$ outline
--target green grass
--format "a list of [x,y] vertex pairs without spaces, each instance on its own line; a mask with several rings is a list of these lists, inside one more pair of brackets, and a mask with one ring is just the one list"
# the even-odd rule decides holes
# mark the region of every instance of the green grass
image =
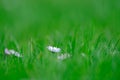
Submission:
[[[40,80],[119,80],[120,76],[120,68],[119,70],[120,64],[120,32],[119,28],[120,24],[120,1],[118,0],[79,0],[48,0],[44,1],[40,0],[1,0],[0,3],[0,79],[3,80],[27,80],[31,79]],[[61,61],[57,59],[57,54],[52,53],[48,51],[46,47],[50,45],[56,46],[62,49],[61,53],[68,53],[72,55],[72,57],[65,60]],[[18,58],[13,56],[9,56],[5,55],[4,50],[6,48],[13,49],[21,53],[23,56],[22,58]]]

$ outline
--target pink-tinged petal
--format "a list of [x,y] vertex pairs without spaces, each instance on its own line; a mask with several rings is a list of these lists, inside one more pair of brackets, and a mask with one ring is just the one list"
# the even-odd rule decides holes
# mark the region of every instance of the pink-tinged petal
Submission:
[[7,48],[5,48],[5,54],[10,55],[11,54]]

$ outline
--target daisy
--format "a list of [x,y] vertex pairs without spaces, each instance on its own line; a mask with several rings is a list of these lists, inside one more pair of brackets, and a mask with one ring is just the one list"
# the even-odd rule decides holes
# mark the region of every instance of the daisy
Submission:
[[71,57],[73,55],[71,55],[67,53],[63,54],[62,54],[58,56],[57,55],[57,59],[62,60],[64,60]]
[[47,49],[52,52],[57,53],[58,53],[62,50],[61,49],[56,47],[50,46],[48,46]]
[[6,48],[5,49],[5,54],[9,55],[13,55],[17,57],[22,57],[19,52],[17,52],[14,50],[10,50]]

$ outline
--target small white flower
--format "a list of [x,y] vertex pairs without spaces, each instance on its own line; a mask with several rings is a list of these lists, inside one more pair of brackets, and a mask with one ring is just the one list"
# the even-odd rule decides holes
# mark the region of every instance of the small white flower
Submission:
[[13,54],[18,57],[23,57],[19,54],[21,53],[19,53],[17,52]]
[[9,50],[9,51],[11,54],[15,54],[17,52],[13,50]]
[[81,53],[80,56],[85,59],[88,59],[88,55],[87,57],[86,53]]
[[67,53],[63,54],[60,55],[56,57],[58,58],[56,59],[63,60],[71,57],[71,55]]
[[7,48],[5,50],[5,54],[10,55],[11,54]]
[[5,54],[9,55],[13,55],[17,57],[22,57],[19,52],[17,52],[14,50],[8,50],[6,47],[5,52]]
[[86,57],[85,53],[81,53],[81,55],[82,57]]
[[47,49],[52,52],[57,53],[61,51],[61,49],[56,47],[50,46],[48,46]]

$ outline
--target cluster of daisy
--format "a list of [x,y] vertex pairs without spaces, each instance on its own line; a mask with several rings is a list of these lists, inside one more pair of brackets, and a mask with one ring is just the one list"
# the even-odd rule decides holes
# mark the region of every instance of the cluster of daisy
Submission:
[[22,55],[20,55],[20,53],[12,49],[9,50],[8,48],[5,48],[5,54],[8,55],[13,55],[17,57],[22,57]]
[[[21,57],[23,56],[18,52],[12,49],[5,48],[5,51],[4,51],[6,55],[12,55],[20,58]],[[47,48],[50,52],[55,53],[60,53],[61,51],[61,49],[56,47],[50,46],[47,47]],[[59,54],[57,57],[58,60],[63,60],[71,57],[71,55],[67,53],[63,53],[65,54]]]
[[[61,54],[57,56],[57,59],[60,60],[64,60],[71,57],[71,55],[67,53],[63,53],[65,54]],[[56,47],[50,46],[48,46],[47,49],[51,52],[56,53],[60,53],[61,51],[61,49]]]

